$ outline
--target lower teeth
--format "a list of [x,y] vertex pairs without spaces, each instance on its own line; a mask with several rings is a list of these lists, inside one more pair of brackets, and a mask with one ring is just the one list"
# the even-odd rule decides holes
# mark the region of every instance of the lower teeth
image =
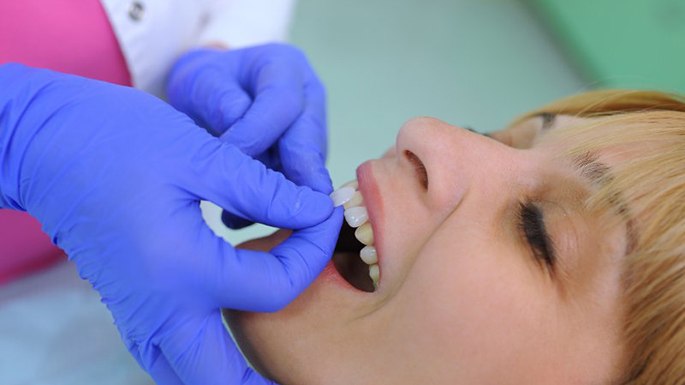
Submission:
[[359,254],[361,259],[368,265],[372,265],[377,264],[377,255],[375,247],[371,246],[366,246],[360,250]]
[[[360,257],[360,250],[363,245],[354,237],[354,229],[344,222],[336,246],[333,261],[337,271],[354,287],[365,292],[373,292],[375,288],[374,282],[370,275],[371,269],[373,265],[369,266]],[[371,246],[365,246],[365,249]]]
[[380,272],[378,264],[374,264],[369,266],[369,275],[372,281],[374,288],[377,288],[380,274]]

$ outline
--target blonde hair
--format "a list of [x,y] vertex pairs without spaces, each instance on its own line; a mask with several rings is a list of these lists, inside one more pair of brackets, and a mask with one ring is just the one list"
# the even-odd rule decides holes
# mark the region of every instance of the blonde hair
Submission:
[[598,91],[578,95],[555,102],[518,119],[520,121],[544,113],[558,114],[595,118],[570,129],[551,134],[572,137],[574,144],[569,155],[577,156],[609,149],[624,155],[619,164],[613,165],[611,178],[587,203],[591,208],[607,210],[616,200],[617,190],[627,203],[629,215],[635,218],[635,244],[626,257],[623,273],[625,316],[623,332],[627,352],[625,377],[618,383],[628,385],[685,384],[685,100],[677,96],[657,92],[637,91]]

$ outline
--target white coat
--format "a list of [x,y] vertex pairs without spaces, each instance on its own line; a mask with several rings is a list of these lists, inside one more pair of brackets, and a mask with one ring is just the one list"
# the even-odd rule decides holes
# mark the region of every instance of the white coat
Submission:
[[157,95],[163,95],[166,77],[174,62],[182,53],[194,47],[218,43],[233,48],[237,48],[264,43],[285,40],[294,5],[295,0],[101,0],[123,52],[134,86]]

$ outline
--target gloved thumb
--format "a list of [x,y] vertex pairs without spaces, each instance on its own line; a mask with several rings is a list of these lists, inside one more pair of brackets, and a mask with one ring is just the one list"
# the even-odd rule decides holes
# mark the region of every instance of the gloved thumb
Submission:
[[246,219],[280,228],[298,229],[312,226],[322,222],[330,216],[333,210],[332,200],[325,194],[315,191],[308,187],[301,187],[288,180],[280,173],[269,169],[263,164],[242,153],[237,147],[213,139],[211,145],[203,146],[191,158],[191,177],[183,187],[200,199],[208,200],[218,205],[227,211]]
[[202,284],[221,307],[238,310],[268,312],[280,310],[290,303],[309,286],[323,270],[333,254],[336,242],[343,219],[343,210],[339,207],[327,220],[315,226],[295,231],[284,241],[269,252],[239,249],[235,249],[221,240],[214,240],[209,235],[209,229],[202,243],[221,250],[221,257],[206,265],[205,270],[199,270],[198,277],[202,277]]

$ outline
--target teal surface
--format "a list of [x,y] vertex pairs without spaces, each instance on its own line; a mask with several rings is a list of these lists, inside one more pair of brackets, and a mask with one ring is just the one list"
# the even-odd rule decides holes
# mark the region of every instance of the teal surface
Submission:
[[[505,0],[300,0],[292,27],[291,40],[305,51],[327,87],[328,95],[330,136],[329,165],[335,186],[355,177],[355,168],[365,160],[379,156],[394,143],[395,136],[404,121],[414,116],[427,115],[434,116],[455,124],[467,125],[485,132],[500,128],[515,116],[556,98],[587,89],[587,85],[567,62],[546,31],[521,2]],[[263,228],[225,234],[226,238],[235,242],[264,232]]]
[[598,86],[626,88],[644,88],[685,93],[685,0],[529,0],[544,21],[559,37],[570,55],[578,64],[588,79],[595,81]]

